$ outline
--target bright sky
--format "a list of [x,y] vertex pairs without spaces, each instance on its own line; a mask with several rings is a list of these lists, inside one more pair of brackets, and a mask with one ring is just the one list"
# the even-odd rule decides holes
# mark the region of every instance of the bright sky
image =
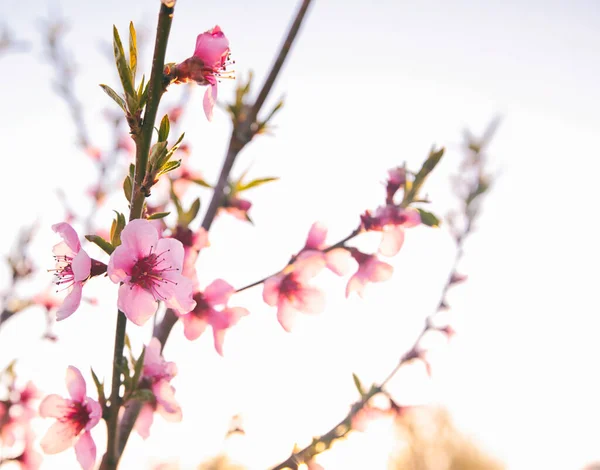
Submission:
[[[252,164],[252,176],[280,176],[282,181],[252,192],[254,228],[223,217],[211,233],[212,247],[200,256],[201,283],[221,276],[238,287],[278,270],[302,245],[309,225],[317,219],[328,223],[333,242],[354,228],[359,213],[380,203],[386,169],[406,162],[415,169],[434,143],[448,147],[446,159],[427,189],[439,214],[449,207],[447,180],[459,160],[460,131],[466,126],[479,133],[497,113],[504,118],[490,151],[501,176],[485,205],[478,231],[467,245],[462,269],[471,279],[450,295],[459,333],[452,345],[436,357],[433,381],[391,382],[399,402],[439,401],[448,405],[460,426],[513,469],[549,468],[574,469],[599,458],[600,385],[597,379],[600,317],[596,295],[599,264],[596,181],[600,168],[597,143],[600,63],[600,10],[594,1],[485,2],[316,0],[270,102],[285,94],[286,106],[276,120],[275,137],[258,138],[241,156],[234,170],[237,174]],[[262,303],[260,287],[234,298],[233,304],[249,306],[252,314],[227,335],[225,360],[215,355],[210,334],[191,344],[176,327],[166,349],[166,359],[176,361],[181,373],[174,383],[186,417],[180,425],[164,424],[157,416],[155,434],[145,443],[133,436],[122,466],[134,469],[160,458],[176,457],[186,469],[221,450],[230,415],[243,413],[248,437],[233,449],[252,469],[262,469],[288,456],[294,442],[304,444],[342,418],[356,398],[350,374],[355,371],[366,383],[383,379],[420,330],[424,317],[434,308],[454,253],[447,231],[418,228],[409,232],[392,281],[369,288],[366,301],[343,300],[344,281],[325,274],[319,280],[328,290],[328,308],[323,315],[303,321],[295,333],[286,335],[276,322],[274,310]],[[0,134],[4,143],[5,179],[0,189],[5,227],[0,239],[7,253],[18,227],[37,218],[41,225],[34,249],[39,267],[52,267],[50,248],[58,240],[49,227],[64,216],[53,190],[63,187],[76,207],[85,207],[82,196],[91,166],[73,144],[74,130],[64,104],[52,90],[52,76],[41,45],[40,22],[51,11],[60,11],[70,22],[69,42],[78,63],[77,93],[87,104],[86,120],[100,146],[109,134],[100,113],[111,104],[97,83],[118,84],[104,52],[114,22],[124,32],[130,20],[152,32],[159,2],[109,0],[94,2],[31,0],[18,11],[3,0],[3,19],[18,36],[32,43],[30,54],[2,56]],[[0,333],[0,361],[24,355],[22,374],[32,373],[46,392],[64,392],[64,370],[71,363],[87,374],[90,362],[99,375],[108,376],[113,343],[115,289],[105,290],[98,279],[85,288],[102,294],[104,308],[83,308],[56,328],[59,344],[34,343],[43,330],[42,316],[34,308]],[[178,1],[166,60],[179,61],[192,54],[196,35],[218,23],[228,36],[239,76],[254,68],[260,82],[296,8],[296,2]],[[220,110],[209,124],[202,113],[200,89],[195,91],[183,126],[194,150],[193,163],[212,181],[216,180],[229,130],[228,118]],[[324,467],[385,469],[385,456],[371,453],[382,437],[365,435],[321,459]],[[48,458],[46,468],[73,464],[73,454]],[[120,195],[106,207],[105,227],[109,228],[110,209],[127,210]],[[136,345],[148,339],[149,330],[128,329]],[[225,82],[219,96],[228,100],[235,84]],[[95,432],[102,443],[103,426]]]

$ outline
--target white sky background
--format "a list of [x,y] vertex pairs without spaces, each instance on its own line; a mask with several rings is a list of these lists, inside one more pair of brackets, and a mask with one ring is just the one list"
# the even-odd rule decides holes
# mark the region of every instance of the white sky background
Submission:
[[[490,151],[502,175],[485,204],[478,231],[468,243],[462,270],[470,276],[469,282],[453,290],[450,298],[460,334],[434,363],[434,381],[390,384],[400,402],[440,401],[449,405],[459,424],[512,469],[578,468],[591,459],[599,459],[598,310],[596,291],[599,264],[596,181],[598,176],[600,9],[596,2],[477,2],[316,1],[266,107],[285,92],[287,105],[276,119],[276,138],[260,137],[238,158],[235,174],[252,164],[252,176],[281,176],[281,181],[249,193],[255,228],[222,217],[211,232],[212,247],[200,256],[200,272],[203,285],[220,276],[238,287],[278,270],[303,244],[309,225],[317,219],[328,223],[332,242],[354,229],[359,213],[382,202],[385,170],[404,161],[416,169],[433,143],[449,148],[443,164],[427,188],[439,215],[449,206],[448,176],[459,160],[460,131],[467,126],[479,133],[496,113],[504,118]],[[454,253],[447,231],[420,228],[409,231],[391,282],[369,288],[366,301],[343,300],[344,281],[325,274],[319,280],[328,291],[328,309],[321,317],[304,320],[294,334],[285,334],[276,322],[274,310],[262,303],[260,287],[234,298],[232,304],[248,306],[252,313],[227,335],[225,360],[215,354],[210,333],[190,344],[176,326],[166,349],[166,358],[177,362],[181,372],[175,383],[186,417],[181,425],[164,424],[157,416],[155,434],[145,443],[133,436],[123,468],[138,468],[155,457],[178,457],[183,469],[221,450],[230,415],[243,412],[248,437],[236,452],[259,470],[288,456],[294,441],[304,444],[342,418],[355,397],[350,373],[355,372],[367,383],[384,378],[421,328],[423,319],[435,306]],[[2,0],[3,22],[33,46],[29,54],[2,56],[0,132],[5,163],[0,191],[5,227],[0,238],[7,253],[19,226],[39,217],[41,226],[34,250],[41,269],[52,266],[50,247],[58,240],[48,227],[65,216],[53,192],[58,185],[71,195],[75,206],[85,208],[84,192],[91,166],[74,145],[74,130],[64,104],[52,91],[50,69],[43,56],[39,23],[51,11],[60,11],[70,21],[69,43],[79,64],[76,92],[86,104],[88,125],[98,145],[109,145],[101,110],[112,105],[97,83],[118,87],[115,73],[98,46],[110,41],[113,22],[125,33],[129,19],[153,31],[159,1],[52,2],[30,1],[18,5]],[[103,290],[108,281],[94,279],[85,290],[102,294],[104,308],[83,308],[56,327],[59,344],[41,344],[35,340],[43,330],[42,315],[34,308],[0,332],[0,362],[25,355],[21,373],[33,375],[47,393],[64,392],[64,370],[72,363],[86,373],[91,362],[100,375],[108,376],[113,344],[115,288]],[[296,7],[296,2],[179,1],[166,60],[179,62],[192,54],[197,34],[219,23],[229,38],[239,77],[254,68],[260,84]],[[210,182],[216,179],[229,132],[228,118],[218,110],[212,124],[205,121],[201,102],[203,90],[195,90],[183,126],[194,151],[193,161]],[[385,468],[385,457],[374,444],[382,439],[365,435],[321,460],[327,468]],[[127,210],[120,192],[106,209],[105,227],[110,227],[109,209]],[[46,468],[73,464],[73,454],[48,459]],[[147,340],[148,331],[128,328],[137,345]],[[235,83],[221,83],[220,99],[230,98]],[[103,424],[95,431],[101,443]]]

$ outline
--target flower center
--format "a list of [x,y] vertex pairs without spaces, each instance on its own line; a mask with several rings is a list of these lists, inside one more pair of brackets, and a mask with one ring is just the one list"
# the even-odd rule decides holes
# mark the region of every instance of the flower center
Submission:
[[66,288],[70,287],[74,282],[74,274],[72,268],[72,262],[73,258],[69,256],[65,255],[55,255],[56,266],[55,269],[49,271],[54,271],[55,279],[55,284],[59,285],[68,284],[64,287]]
[[279,289],[279,295],[285,297],[291,301],[301,289],[301,284],[297,281],[293,272],[291,272],[284,277],[280,284]]
[[170,265],[163,264],[165,261],[164,254],[171,250],[158,254],[152,252],[152,246],[149,255],[138,260],[133,267],[132,270],[130,283],[153,293],[155,296],[165,300],[166,298],[160,294],[158,290],[161,285],[168,283],[177,284],[165,276],[165,274],[177,270]]
[[211,305],[207,301],[203,293],[199,292],[194,294],[193,298],[196,302],[196,306],[192,312],[196,317],[201,318],[205,317],[211,309]]
[[75,428],[77,435],[83,430],[90,420],[90,415],[89,411],[86,406],[82,403],[78,402],[71,402],[70,406],[68,407],[66,412],[61,420],[65,422],[67,421],[73,424]]

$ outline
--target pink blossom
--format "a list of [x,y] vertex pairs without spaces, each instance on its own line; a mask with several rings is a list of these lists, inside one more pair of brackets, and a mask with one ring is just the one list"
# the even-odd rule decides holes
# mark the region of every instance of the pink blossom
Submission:
[[[182,320],[184,327],[184,333],[187,339],[194,340],[198,338],[204,331],[209,324],[212,328],[213,332],[215,350],[222,356],[224,339],[226,330],[232,327],[244,316],[249,314],[247,309],[240,307],[226,307],[231,295],[235,292],[235,288],[220,278],[210,284],[203,292],[196,292],[193,297],[196,302],[196,308],[187,314],[182,316]],[[217,310],[218,305],[223,308]]]
[[208,233],[205,229],[201,227],[195,233],[190,228],[178,225],[175,230],[172,236],[174,238],[182,243],[184,250],[184,257],[182,275],[192,280],[192,282],[196,282],[197,276],[195,265],[199,254],[202,249],[209,246]]
[[23,452],[15,459],[20,465],[21,470],[38,470],[42,463],[42,456],[35,450],[33,446],[36,436],[30,428],[27,428],[23,438],[24,445]]
[[50,427],[40,443],[43,451],[48,454],[55,454],[61,452],[74,445],[78,462],[84,470],[93,469],[96,458],[96,447],[90,431],[99,421],[102,415],[101,406],[94,400],[86,395],[86,384],[79,370],[73,366],[69,366],[66,377],[66,383],[71,399],[63,398],[55,394],[47,396],[40,405],[40,416],[45,417],[52,417],[57,418],[57,422]]
[[351,258],[350,252],[344,248],[336,248],[332,250],[324,251],[327,247],[325,240],[327,236],[327,229],[322,223],[316,222],[311,227],[304,247],[300,253],[304,255],[309,254],[323,257],[326,267],[336,274],[342,276],[346,274],[350,268],[349,262]]
[[81,301],[83,284],[90,277],[92,265],[92,260],[82,248],[77,234],[73,228],[68,223],[59,223],[52,226],[52,229],[62,237],[63,241],[54,246],[53,251],[56,262],[55,273],[57,286],[65,284],[69,291],[69,293],[56,313],[56,317],[58,321],[63,320],[71,315],[79,306]]
[[356,292],[360,297],[364,297],[364,290],[366,285],[370,282],[379,282],[387,280],[391,277],[393,270],[392,266],[379,260],[376,255],[367,255],[354,248],[351,253],[359,265],[357,271],[349,280],[346,289],[346,298],[352,292]]
[[393,169],[388,170],[388,179],[386,183],[386,204],[393,205],[393,200],[396,193],[399,189],[405,185],[406,181],[406,168],[398,167]]
[[297,261],[278,274],[267,279],[264,284],[263,299],[269,306],[277,306],[277,318],[282,327],[289,332],[292,328],[298,312],[313,314],[321,313],[324,309],[325,301],[324,295],[318,288],[305,284],[323,269],[325,262],[322,257],[309,256],[305,257],[301,256]]
[[41,306],[45,308],[48,312],[61,305],[62,301],[53,295],[53,290],[47,288],[46,290],[35,295],[32,299],[34,303]]
[[400,250],[404,241],[404,229],[414,227],[421,223],[421,219],[418,211],[412,208],[404,208],[391,205],[378,207],[373,216],[368,210],[361,217],[362,225],[365,230],[382,232],[382,239],[379,248],[379,253],[388,257],[395,256]]
[[177,368],[175,363],[165,361],[161,354],[161,345],[158,339],[153,337],[145,350],[142,376],[140,382],[140,387],[150,389],[153,393],[156,401],[152,403],[146,403],[140,412],[135,425],[137,431],[144,438],[149,437],[149,429],[152,424],[154,411],[158,411],[164,418],[170,421],[181,421],[182,415],[181,407],[175,399],[175,388],[169,383],[177,375]]
[[198,85],[209,86],[204,95],[203,105],[206,116],[209,121],[212,119],[213,109],[217,99],[217,87],[218,79],[232,77],[226,70],[229,63],[230,52],[229,42],[218,25],[213,28],[201,34],[197,38],[194,54],[183,62],[167,69],[166,74],[172,77],[176,84],[194,80]]
[[121,244],[115,249],[110,258],[108,268],[108,275],[113,282],[123,284],[119,287],[118,306],[134,324],[143,325],[156,311],[159,301],[164,301],[166,305],[181,314],[191,311],[196,304],[192,297],[193,282],[181,274],[183,264],[184,250],[180,241],[170,238],[159,238],[158,233],[150,221],[142,219],[136,219],[127,224],[121,234]]

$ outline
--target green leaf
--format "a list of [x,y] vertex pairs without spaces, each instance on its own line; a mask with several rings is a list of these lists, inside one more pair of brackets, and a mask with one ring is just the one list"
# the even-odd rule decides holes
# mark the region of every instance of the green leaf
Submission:
[[417,209],[420,215],[421,219],[421,223],[422,223],[427,226],[432,227],[439,227],[440,221],[437,216],[436,216],[432,213],[419,208]]
[[105,252],[109,255],[111,255],[114,250],[114,248],[112,244],[101,237],[97,235],[85,235],[85,238],[89,241],[97,245],[98,246]]
[[125,179],[123,183],[123,188],[124,194],[128,202],[131,202],[132,190],[132,180],[130,176],[128,175]]
[[137,110],[137,96],[135,93],[131,75],[131,71],[127,63],[121,40],[116,26],[113,26],[113,46],[115,59],[118,72],[125,94],[126,101],[129,112],[133,115]]
[[129,64],[131,72],[131,77],[132,83],[135,83],[135,78],[137,67],[137,42],[136,31],[134,27],[133,22],[130,22],[129,29]]
[[355,386],[361,397],[365,396],[365,392],[361,382],[357,375],[354,372],[352,375]]
[[167,152],[167,144],[166,140],[161,142],[158,142],[153,145],[150,150],[148,161],[151,166],[152,171],[158,171],[163,165],[162,161]]
[[100,86],[106,94],[114,100],[121,109],[125,112],[127,112],[126,105],[126,104],[122,97],[117,94],[112,88],[107,85],[103,84],[100,84]]
[[165,114],[161,121],[160,126],[158,133],[158,141],[167,141],[170,129],[170,124],[169,119],[167,114]]
[[172,182],[171,183],[171,188],[170,193],[171,199],[173,202],[176,208],[178,216],[178,220],[181,220],[183,216],[184,212],[183,208],[182,207],[181,202],[175,193],[174,194]]
[[167,173],[174,170],[179,167],[180,167],[181,164],[181,160],[173,160],[165,163],[162,167],[157,174],[157,176],[159,176]]
[[110,233],[111,239],[112,244],[115,248],[121,244],[120,235],[122,231],[126,224],[125,216],[121,213],[114,211],[117,215],[116,219],[114,219],[112,224]]
[[280,178],[277,177],[268,177],[264,178],[259,178],[244,184],[238,183],[237,192],[239,192],[244,191],[249,189],[269,182],[276,181]]
[[212,185],[211,185],[202,179],[200,178],[195,178],[197,179],[192,179],[191,181],[201,186],[208,188],[213,188]]
[[187,212],[187,216],[189,220],[190,223],[194,220],[198,213],[200,208],[200,199],[196,198]]
[[139,357],[135,363],[134,372],[134,374],[132,380],[132,384],[134,388],[136,388],[139,382],[143,369],[144,360],[146,348],[144,347]]
[[144,107],[146,103],[148,91],[148,84],[144,85],[145,81],[145,77],[143,74],[142,79],[142,80],[139,87],[137,92],[138,100],[138,108],[140,109]]
[[443,147],[439,149],[432,148],[428,157],[423,164],[420,170],[415,176],[409,191],[408,186],[405,187],[405,192],[402,204],[404,207],[414,201],[418,196],[419,191],[428,176],[438,164],[444,153],[445,149]]
[[152,220],[161,219],[169,215],[171,213],[169,212],[159,212],[151,214],[147,218],[148,220]]

